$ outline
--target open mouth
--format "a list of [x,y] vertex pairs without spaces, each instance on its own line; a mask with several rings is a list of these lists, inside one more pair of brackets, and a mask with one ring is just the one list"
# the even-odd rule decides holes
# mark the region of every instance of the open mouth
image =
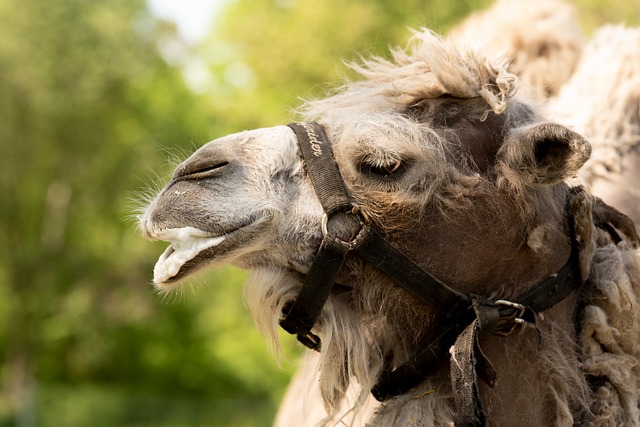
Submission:
[[246,224],[229,231],[217,235],[192,227],[183,227],[163,230],[154,234],[152,238],[170,242],[169,246],[159,258],[154,268],[154,284],[159,285],[170,284],[179,281],[205,265],[240,247],[245,247],[252,241],[264,224],[264,221],[251,221]]
[[172,242],[159,258],[154,268],[154,283],[159,284],[169,282],[179,274],[182,267],[202,252],[210,248],[216,247],[226,240],[226,236],[211,236],[207,233],[198,229],[191,227],[185,227],[181,228],[165,230],[155,236],[162,240]]

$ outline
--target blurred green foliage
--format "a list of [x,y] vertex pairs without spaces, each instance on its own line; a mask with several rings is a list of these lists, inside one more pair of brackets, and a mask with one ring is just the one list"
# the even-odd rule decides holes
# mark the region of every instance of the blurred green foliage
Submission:
[[[487,5],[490,1],[393,1],[229,0],[209,37],[196,46],[183,45],[173,26],[150,15],[142,0],[29,0],[0,0],[0,225],[0,426],[252,426],[269,425],[300,350],[287,336],[285,353],[291,360],[281,372],[253,325],[242,303],[243,272],[227,268],[198,278],[205,286],[194,285],[173,298],[161,299],[150,287],[151,270],[164,245],[145,242],[136,231],[134,214],[148,195],[170,175],[172,163],[209,139],[242,129],[286,123],[300,97],[319,96],[347,72],[342,60],[353,60],[364,54],[383,54],[389,44],[405,44],[409,27],[428,26],[442,33],[471,10]],[[587,30],[607,21],[640,22],[640,7],[635,2],[577,0]],[[193,71],[200,71],[200,79],[193,79]]]

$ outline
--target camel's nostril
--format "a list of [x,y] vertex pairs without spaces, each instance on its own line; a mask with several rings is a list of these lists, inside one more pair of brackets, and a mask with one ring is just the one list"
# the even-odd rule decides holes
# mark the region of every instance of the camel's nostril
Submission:
[[221,169],[229,164],[229,162],[225,161],[210,165],[212,166],[205,166],[196,170],[192,171],[191,174],[197,174],[210,172],[215,171]]
[[174,179],[197,179],[214,176],[221,174],[224,168],[229,165],[229,161],[214,162],[216,163],[208,162],[201,162],[183,165],[177,169],[174,175]]

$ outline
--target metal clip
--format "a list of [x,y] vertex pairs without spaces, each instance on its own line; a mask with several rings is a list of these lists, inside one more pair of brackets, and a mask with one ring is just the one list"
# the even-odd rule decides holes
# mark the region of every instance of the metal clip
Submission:
[[506,300],[496,300],[495,304],[517,310],[513,317],[505,318],[500,318],[499,324],[505,326],[508,321],[511,325],[508,329],[504,331],[500,330],[493,332],[497,335],[504,336],[508,336],[512,334],[517,326],[526,322],[526,321],[523,317],[527,308],[521,304]]
[[319,337],[310,331],[305,332],[297,335],[298,341],[310,349],[320,352],[321,348],[321,341]]

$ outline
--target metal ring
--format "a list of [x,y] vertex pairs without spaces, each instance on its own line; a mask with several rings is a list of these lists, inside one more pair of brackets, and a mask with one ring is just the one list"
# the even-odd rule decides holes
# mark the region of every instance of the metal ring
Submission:
[[326,238],[328,235],[327,222],[328,224],[328,217],[327,213],[323,213],[322,219],[321,222],[321,229],[323,237]]
[[368,234],[369,227],[368,227],[366,218],[355,205],[350,211],[340,212],[335,212],[353,215],[356,219],[360,226],[359,229],[354,238],[349,241],[345,241],[335,236],[329,235],[328,227],[329,215],[325,212],[322,217],[321,224],[322,237],[326,239],[331,239],[335,242],[350,250],[354,249],[362,240],[366,234]]

